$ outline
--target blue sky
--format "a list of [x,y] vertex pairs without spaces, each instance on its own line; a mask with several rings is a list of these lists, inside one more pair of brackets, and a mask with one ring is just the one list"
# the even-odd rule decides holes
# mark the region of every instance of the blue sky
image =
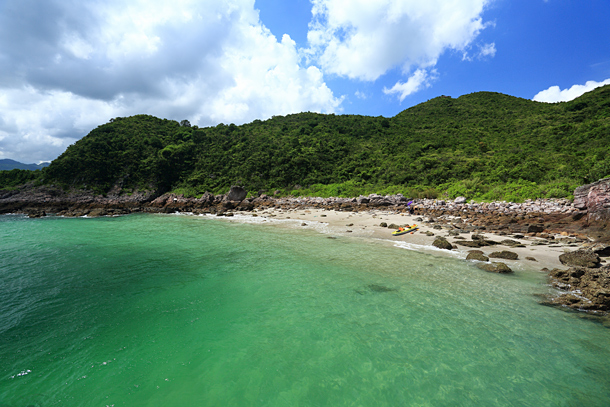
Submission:
[[0,158],[9,158],[28,163],[53,160],[70,145],[110,118],[144,113],[176,120],[187,119],[201,127],[225,123],[240,123],[303,111],[390,117],[410,107],[440,95],[458,96],[479,91],[492,91],[545,102],[568,100],[610,81],[610,6],[609,0],[570,1],[566,0],[345,0],[107,0],[103,1],[51,0],[0,0]]

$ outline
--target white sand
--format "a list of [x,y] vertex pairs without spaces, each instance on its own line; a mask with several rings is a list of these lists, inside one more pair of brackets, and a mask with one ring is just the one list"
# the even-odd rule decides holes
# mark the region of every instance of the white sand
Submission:
[[[285,210],[273,208],[269,209],[259,208],[251,214],[240,213],[235,217],[223,218],[229,221],[249,222],[247,221],[266,222],[286,227],[312,228],[321,232],[337,236],[375,239],[381,244],[389,244],[402,248],[431,253],[436,255],[456,257],[465,259],[469,250],[482,250],[487,256],[490,252],[507,250],[518,254],[519,260],[489,259],[493,261],[503,262],[513,269],[539,270],[545,267],[550,268],[567,268],[559,262],[558,256],[568,250],[575,250],[575,247],[551,247],[547,245],[531,246],[532,242],[540,239],[532,238],[516,239],[509,236],[501,236],[486,232],[476,232],[484,235],[488,240],[501,241],[507,239],[518,241],[527,246],[518,248],[499,245],[474,248],[457,245],[458,249],[449,251],[435,248],[432,244],[437,235],[446,237],[448,241],[454,244],[457,240],[453,236],[449,236],[446,229],[441,230],[433,229],[434,224],[415,221],[421,216],[404,214],[386,210],[371,210],[364,212],[348,212],[320,209],[311,209]],[[379,226],[383,222],[400,226],[417,224],[419,229],[413,233],[399,236],[392,236],[391,232],[395,230]],[[463,233],[459,235],[467,240],[471,240],[471,233]],[[432,232],[435,236],[427,236],[425,232]],[[525,257],[534,257],[536,261],[529,260]],[[252,214],[256,214],[256,218],[252,218]]]

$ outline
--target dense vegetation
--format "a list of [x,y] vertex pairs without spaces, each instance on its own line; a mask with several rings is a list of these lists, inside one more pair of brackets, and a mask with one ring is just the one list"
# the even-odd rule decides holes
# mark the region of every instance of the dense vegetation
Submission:
[[610,85],[590,92],[571,102],[546,104],[490,92],[479,92],[454,99],[441,96],[406,110],[392,118],[306,113],[275,117],[239,126],[233,124],[204,128],[145,115],[114,119],[98,128],[70,147],[46,169],[42,170],[42,182],[59,184],[65,187],[87,188],[103,194],[119,186],[126,193],[136,189],[155,189],[161,192],[172,191],[194,195],[208,191],[216,193],[226,192],[231,185],[242,185],[252,192],[281,190],[284,194],[355,196],[361,193],[397,193],[428,197],[465,195],[470,198],[519,200],[535,197],[568,197],[576,186],[610,175]]

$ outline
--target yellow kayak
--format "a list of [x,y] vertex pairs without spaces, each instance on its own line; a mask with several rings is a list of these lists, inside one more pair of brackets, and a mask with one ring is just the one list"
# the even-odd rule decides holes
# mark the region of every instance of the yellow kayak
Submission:
[[393,232],[392,233],[393,236],[397,236],[413,232],[413,231],[417,230],[417,225],[413,225],[411,226],[407,226],[406,228],[402,228],[397,230]]

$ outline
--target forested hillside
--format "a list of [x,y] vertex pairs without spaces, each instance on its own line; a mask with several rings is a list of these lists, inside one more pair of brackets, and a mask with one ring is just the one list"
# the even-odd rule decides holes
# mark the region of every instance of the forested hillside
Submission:
[[275,117],[239,126],[221,124],[215,127],[203,128],[145,115],[114,119],[98,128],[70,147],[47,168],[43,170],[38,182],[58,184],[70,188],[86,188],[102,193],[119,188],[128,193],[136,189],[153,189],[160,192],[173,191],[194,195],[206,192],[225,192],[232,185],[244,185],[250,192],[279,190],[286,194],[340,195],[346,196],[374,192],[400,192],[414,196],[448,196],[465,195],[472,198],[521,200],[530,197],[568,197],[575,187],[610,175],[610,86],[604,86],[567,103],[546,104],[495,93],[481,92],[462,96],[456,99],[441,96],[406,110],[392,118],[306,113]]

